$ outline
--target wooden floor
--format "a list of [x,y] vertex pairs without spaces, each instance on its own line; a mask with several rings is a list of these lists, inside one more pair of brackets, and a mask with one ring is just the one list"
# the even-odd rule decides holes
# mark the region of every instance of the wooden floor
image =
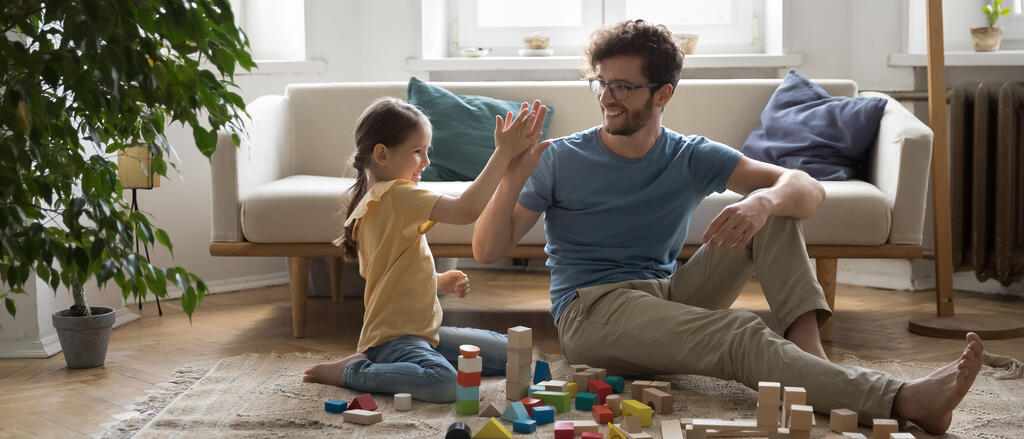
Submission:
[[[104,368],[68,371],[60,354],[48,359],[22,360],[0,360],[0,437],[97,437],[118,420],[134,415],[132,404],[181,365],[199,360],[212,360],[248,352],[320,351],[346,353],[355,349],[363,307],[359,298],[347,298],[343,304],[332,304],[329,298],[310,298],[307,338],[292,339],[288,287],[280,286],[210,296],[203,302],[190,325],[177,303],[164,304],[164,317],[157,316],[154,304],[147,304],[142,312],[143,318],[114,330]],[[830,356],[848,352],[866,359],[895,359],[925,361],[947,361],[957,356],[962,348],[962,341],[925,338],[907,333],[907,318],[914,312],[934,313],[934,292],[911,293],[842,285],[838,286],[835,339],[825,347]],[[544,274],[468,270],[474,287],[469,298],[443,297],[445,324],[480,327],[501,331],[516,324],[533,327],[535,344],[547,351],[561,351],[548,310],[548,277]],[[1024,299],[957,292],[957,310],[991,315],[1024,316]],[[750,309],[763,314],[768,308],[755,281],[749,284],[734,307]],[[986,341],[987,350],[1024,359],[1024,340]]]

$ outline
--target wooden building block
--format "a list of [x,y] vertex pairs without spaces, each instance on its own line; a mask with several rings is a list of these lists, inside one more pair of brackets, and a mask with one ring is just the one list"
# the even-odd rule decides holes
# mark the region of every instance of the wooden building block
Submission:
[[500,417],[503,411],[492,403],[487,403],[483,410],[481,410],[478,416],[481,417],[488,417],[486,418],[495,417]]
[[895,433],[891,433],[890,436],[891,439],[913,439],[915,438],[913,434],[905,432],[897,432]]
[[570,365],[571,370],[572,368],[572,373],[577,373],[582,372],[588,369],[590,369],[590,366],[583,364],[578,364],[576,365]]
[[539,407],[543,405],[543,401],[539,399],[530,397],[527,397],[520,400],[520,401],[526,409],[528,413],[531,418],[533,415],[533,408]]
[[790,433],[789,429],[785,428],[779,428],[774,431],[769,432],[768,439],[790,439]]
[[472,437],[470,428],[467,424],[459,422],[455,422],[450,425],[445,436],[445,439],[471,439]]
[[581,435],[581,439],[604,439],[604,435],[600,433],[590,432],[583,432]]
[[685,429],[686,435],[686,439],[708,439],[708,434],[707,430],[695,428],[691,425],[686,425]]
[[335,399],[328,399],[325,403],[325,411],[336,413],[342,413],[348,409],[348,405],[346,401]]
[[537,428],[537,424],[535,420],[531,419],[518,419],[513,422],[513,431],[517,433],[526,434],[531,434],[535,432]]
[[568,393],[569,392],[557,392],[539,391],[533,393],[532,397],[541,399],[546,405],[550,405],[554,407],[558,413],[565,413],[570,411],[572,399]]
[[628,433],[637,433],[643,431],[641,423],[639,418],[635,416],[625,415],[619,427],[625,432]]
[[767,405],[758,404],[757,409],[757,427],[768,427],[779,428],[779,419],[780,413],[777,400],[776,402],[768,402]]
[[534,367],[533,377],[534,385],[542,381],[548,381],[552,380],[552,376],[550,371],[550,367],[548,363],[543,361],[537,360]]
[[344,421],[363,425],[371,425],[382,421],[382,414],[378,412],[359,409],[349,409],[342,413],[344,418]]
[[456,387],[456,401],[461,401],[480,400],[479,391],[480,387],[476,386],[468,387],[461,386],[457,384]]
[[470,358],[460,355],[457,361],[457,370],[470,373],[482,371],[482,357],[477,356],[477,357]]
[[479,411],[479,400],[472,400],[460,401],[456,401],[457,414],[462,415],[476,415]]
[[544,383],[545,390],[549,391],[562,392],[568,392],[567,382],[560,380],[549,380]]
[[522,402],[517,401],[508,405],[500,418],[509,422],[514,422],[519,419],[528,419],[530,416]]
[[574,435],[574,426],[572,421],[556,421],[554,428],[554,439],[573,439]]
[[509,362],[506,366],[506,380],[511,382],[532,384],[532,380],[531,367],[529,363],[527,363],[520,365],[514,365]]
[[545,406],[540,406],[533,409],[533,418],[537,421],[538,425],[542,425],[549,424],[554,422],[555,410],[552,406],[543,405]]
[[667,393],[671,393],[671,383],[664,381],[651,381],[650,386]]
[[610,409],[606,406],[593,406],[591,410],[592,411],[592,415],[595,421],[600,424],[606,424],[612,422],[614,419],[614,415]]
[[618,395],[609,395],[606,399],[606,405],[613,413],[615,417],[620,416],[621,412],[621,397]]
[[477,358],[480,352],[480,348],[474,345],[468,344],[464,344],[459,346],[460,352],[460,356],[470,359],[473,358]]
[[784,387],[783,404],[781,419],[782,425],[788,425],[789,419],[789,408],[794,404],[799,404],[801,405],[806,404],[806,392],[804,388],[800,387]]
[[376,411],[378,407],[372,397],[369,393],[355,397],[350,404],[349,402],[348,409],[351,410],[357,410]]
[[644,389],[642,402],[647,405],[654,408],[654,411],[659,414],[668,414],[673,412],[673,396],[656,388],[650,388]]
[[865,435],[859,432],[844,432],[843,435],[848,439],[869,439]]
[[582,392],[576,395],[575,402],[575,410],[591,410],[593,406],[598,405],[598,395],[592,393],[586,392]]
[[641,399],[643,390],[644,389],[650,386],[651,381],[641,380],[634,380],[630,385],[630,397],[633,399]]
[[612,395],[612,390],[611,386],[607,384],[604,380],[600,379],[592,379],[588,384],[588,389],[589,393],[594,393],[598,395],[599,399],[599,404],[605,404],[607,396]]
[[574,434],[585,432],[599,432],[599,425],[595,421],[589,420],[573,420]]
[[481,383],[481,372],[467,373],[468,372],[457,371],[457,384],[464,387],[479,387]]
[[533,346],[532,339],[532,329],[521,326],[518,326],[508,329],[507,333],[508,339],[508,348],[517,348],[532,347]]
[[872,434],[872,439],[888,439],[891,434],[899,431],[898,421],[891,419],[873,419]]
[[812,427],[813,415],[813,410],[810,406],[798,404],[795,404],[790,407],[791,413],[788,428],[792,431],[796,430],[803,431],[810,431]]
[[830,413],[830,430],[837,433],[852,432],[858,432],[858,414],[852,410],[846,409],[833,409]]
[[622,401],[622,410],[623,416],[635,416],[640,420],[641,426],[646,427],[650,426],[652,422],[652,408],[636,400],[631,399]]
[[758,406],[764,406],[773,405],[777,407],[781,396],[781,384],[777,382],[759,382],[758,389]]
[[681,424],[678,419],[662,419],[660,423],[661,425],[661,429],[662,439],[684,439],[682,428],[681,429]]
[[606,425],[608,428],[607,439],[629,439],[624,431],[621,430],[613,424],[610,423]]
[[506,361],[508,365],[519,366],[525,365],[529,367],[533,364],[533,348],[528,346],[523,348],[508,348]]
[[566,386],[568,392],[574,399],[579,392],[579,387],[577,383],[573,382],[568,382]]
[[591,368],[584,371],[586,372],[593,373],[595,374],[597,379],[603,380],[607,378],[606,369],[600,368]]
[[477,433],[473,438],[476,439],[511,439],[512,435],[496,418],[491,418]]
[[529,389],[530,385],[526,383],[519,383],[506,381],[506,396],[508,400],[512,401],[516,401],[520,400],[525,397],[529,396]]
[[576,382],[580,391],[584,391],[588,389],[590,381],[597,378],[596,374],[589,372],[581,372],[577,373],[574,373],[572,377],[572,382]]
[[396,411],[406,411],[411,410],[412,406],[412,397],[410,393],[399,393],[394,395],[394,406]]
[[625,381],[623,377],[619,376],[608,376],[604,381],[609,384],[612,388],[613,393],[619,394],[623,392],[625,388]]

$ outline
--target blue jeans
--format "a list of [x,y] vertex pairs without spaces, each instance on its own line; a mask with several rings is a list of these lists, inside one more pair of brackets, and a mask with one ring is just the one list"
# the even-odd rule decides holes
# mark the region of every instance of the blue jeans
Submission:
[[443,403],[454,402],[456,398],[457,366],[460,344],[471,344],[479,347],[483,361],[482,376],[504,375],[507,358],[507,336],[488,330],[442,326],[439,331],[439,344],[435,350],[425,339],[415,336],[403,336],[366,350],[367,358],[354,361],[347,366],[343,374],[344,386],[357,391],[392,394],[397,393],[410,393],[414,399],[430,402]]

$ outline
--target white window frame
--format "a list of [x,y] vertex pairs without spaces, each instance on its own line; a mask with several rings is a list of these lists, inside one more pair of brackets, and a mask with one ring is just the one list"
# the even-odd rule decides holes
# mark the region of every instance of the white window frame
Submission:
[[[459,56],[458,49],[464,47],[483,47],[492,49],[492,56],[516,56],[518,49],[523,47],[523,37],[532,33],[541,33],[550,36],[555,55],[580,56],[592,32],[600,26],[616,23],[626,19],[624,0],[580,0],[583,12],[581,26],[537,27],[482,27],[477,25],[477,2],[494,0],[448,0],[448,16],[451,32],[450,56]],[[703,54],[720,53],[764,53],[764,23],[765,0],[723,0],[732,2],[732,25],[722,25],[671,26],[670,30],[675,33],[695,33],[699,34],[698,51]]]

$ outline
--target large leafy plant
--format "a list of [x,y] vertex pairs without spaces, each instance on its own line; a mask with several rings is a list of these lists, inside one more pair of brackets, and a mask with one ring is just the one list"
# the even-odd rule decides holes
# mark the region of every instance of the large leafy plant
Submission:
[[208,157],[215,151],[218,130],[241,132],[245,105],[232,81],[236,66],[249,70],[255,66],[248,51],[248,39],[236,25],[228,0],[68,0],[38,1],[6,0],[0,4],[0,26],[5,34],[0,40],[0,275],[0,294],[10,315],[16,314],[15,294],[22,293],[33,273],[56,290],[61,284],[79,293],[83,282],[92,278],[102,287],[113,278],[125,298],[146,298],[147,291],[164,298],[169,282],[182,290],[182,306],[190,317],[208,289],[199,277],[181,267],[157,267],[133,249],[136,237],[149,246],[158,243],[174,253],[168,234],[154,225],[146,214],[130,211],[117,176],[116,153],[135,144],[146,144],[151,152],[153,172],[166,176],[175,151],[164,135],[165,126],[176,122],[190,127],[198,149]]

